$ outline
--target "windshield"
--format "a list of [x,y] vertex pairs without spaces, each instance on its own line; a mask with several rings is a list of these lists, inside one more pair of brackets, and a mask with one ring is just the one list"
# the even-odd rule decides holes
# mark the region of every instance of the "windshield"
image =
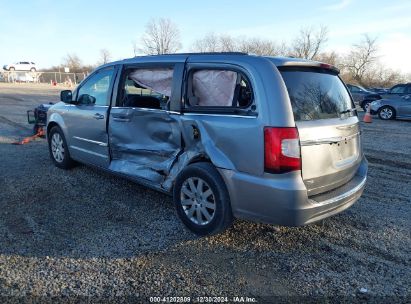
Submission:
[[391,93],[395,93],[397,94],[406,92],[405,91],[405,86],[397,86],[395,88],[394,86],[391,90]]
[[352,106],[351,99],[347,90],[341,80],[334,74],[322,70],[294,68],[280,68],[280,71],[286,85],[291,102],[295,121],[302,121],[335,118],[340,118],[344,116],[352,116],[353,114],[351,110]]

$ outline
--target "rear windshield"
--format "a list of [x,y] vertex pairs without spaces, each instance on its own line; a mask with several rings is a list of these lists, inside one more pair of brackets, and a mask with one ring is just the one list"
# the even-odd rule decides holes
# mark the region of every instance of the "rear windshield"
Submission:
[[286,68],[280,68],[280,72],[286,85],[291,102],[295,121],[301,121],[314,120],[335,118],[339,118],[354,115],[349,111],[352,107],[350,96],[342,82],[336,75],[325,70]]

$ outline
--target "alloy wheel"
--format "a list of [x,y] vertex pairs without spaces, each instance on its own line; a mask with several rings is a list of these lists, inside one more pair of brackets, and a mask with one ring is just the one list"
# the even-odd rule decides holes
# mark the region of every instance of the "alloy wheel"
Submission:
[[206,225],[212,221],[215,215],[216,207],[216,201],[215,196],[212,190],[208,184],[202,179],[198,177],[188,177],[184,182],[181,188],[180,195],[180,201],[184,211],[186,215],[190,220],[192,222],[198,225]]
[[383,108],[380,112],[380,116],[384,119],[390,119],[392,117],[393,113],[393,111],[389,108]]
[[55,133],[52,135],[51,142],[51,146],[52,154],[55,160],[59,163],[63,162],[64,158],[65,149],[64,148],[64,143],[62,138],[59,133]]

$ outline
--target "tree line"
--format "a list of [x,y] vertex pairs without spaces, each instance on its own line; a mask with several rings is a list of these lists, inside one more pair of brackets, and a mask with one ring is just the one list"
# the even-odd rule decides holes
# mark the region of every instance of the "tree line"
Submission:
[[[350,46],[348,54],[342,54],[335,51],[326,51],[325,47],[329,38],[329,33],[326,26],[308,26],[302,28],[289,43],[267,39],[252,37],[236,37],[225,34],[210,33],[194,41],[189,49],[193,52],[243,52],[256,55],[277,56],[287,56],[319,61],[331,64],[339,68],[341,72],[340,76],[345,82],[357,84],[367,87],[389,87],[396,84],[409,81],[408,76],[387,67],[381,63],[379,54],[378,39],[367,34],[360,36],[358,42]],[[145,27],[145,31],[138,41],[131,42],[134,56],[145,54],[151,55],[176,53],[182,49],[180,31],[177,24],[167,18],[151,19]],[[76,54],[68,54],[63,60],[62,65],[67,66],[74,72],[82,72],[95,66],[85,66]],[[107,49],[101,49],[97,66],[108,62],[113,58]]]

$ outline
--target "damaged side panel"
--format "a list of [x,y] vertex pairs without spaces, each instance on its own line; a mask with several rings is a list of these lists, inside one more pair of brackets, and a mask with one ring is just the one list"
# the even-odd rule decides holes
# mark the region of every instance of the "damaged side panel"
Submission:
[[181,134],[179,125],[177,120],[169,115],[166,111],[158,110],[127,108],[112,108],[110,115],[109,132],[111,156],[112,160],[108,169],[131,176],[145,179],[156,184],[161,184],[164,179],[169,173],[172,166],[181,150]]
[[[263,164],[257,159],[250,158],[250,155],[263,155],[263,145],[261,141],[261,137],[258,133],[260,129],[257,126],[258,122],[257,118],[253,119],[231,116],[207,116],[192,114],[186,114],[179,117],[181,130],[184,144],[184,148],[178,156],[171,169],[169,174],[162,184],[163,188],[169,190],[178,174],[190,163],[199,159],[211,161],[215,167],[231,170],[236,170],[257,175],[261,174]],[[248,138],[248,141],[241,140],[245,137]]]
[[[141,178],[149,182],[155,187],[169,192],[177,176],[187,165],[195,160],[206,159],[213,163],[216,167],[228,169],[235,169],[246,172],[260,169],[251,160],[244,162],[244,155],[253,155],[255,149],[261,145],[257,142],[259,137],[253,134],[256,142],[241,142],[240,138],[250,132],[255,132],[255,119],[227,118],[215,118],[197,115],[185,115],[171,114],[166,111],[149,111],[145,109],[113,108],[110,114],[109,134],[112,160],[109,169],[132,177]],[[234,124],[239,127],[233,129]]]
[[[163,92],[171,95],[169,105],[172,112],[165,110],[167,106],[160,109],[134,106],[115,106],[110,109],[108,127],[110,154],[111,161],[109,166],[109,170],[124,174],[149,184],[156,188],[166,191],[170,191],[177,176],[191,162],[199,160],[208,160],[215,166],[222,169],[235,170],[259,176],[263,171],[263,163],[258,160],[262,158],[252,156],[264,155],[263,147],[261,122],[259,117],[235,115],[212,115],[197,113],[189,113],[179,114],[181,107],[181,92],[184,64],[175,64],[174,69],[173,92]],[[133,91],[136,90],[125,85],[125,90],[136,103],[141,96]],[[130,74],[132,79],[138,76],[139,83],[143,83],[147,87],[147,79],[142,79],[141,75]]]

